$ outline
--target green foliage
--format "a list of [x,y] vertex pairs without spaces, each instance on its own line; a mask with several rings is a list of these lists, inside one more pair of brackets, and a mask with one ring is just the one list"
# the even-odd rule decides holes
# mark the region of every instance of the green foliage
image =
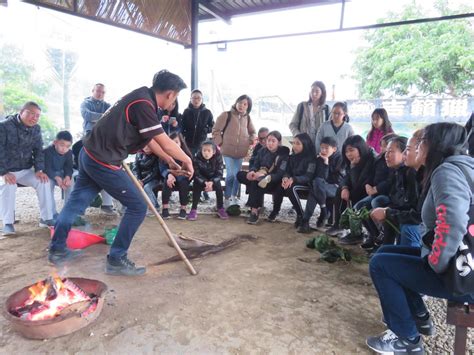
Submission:
[[34,70],[34,66],[23,59],[25,57],[23,53],[19,48],[12,45],[4,45],[0,50],[0,83],[4,83],[0,87],[0,96],[3,101],[3,107],[0,106],[0,116],[4,116],[17,113],[26,101],[33,101],[39,104],[42,109],[42,114],[40,120],[44,143],[48,144],[53,140],[57,130],[53,123],[47,116],[47,107],[42,97],[47,93],[48,87],[46,83],[36,81],[31,77]]
[[[383,28],[366,32],[365,37],[370,47],[358,48],[354,67],[359,86],[361,96],[365,98],[381,97],[385,90],[400,95],[406,95],[412,91],[416,91],[426,94],[448,94],[452,96],[458,96],[470,93],[474,88],[474,32],[469,20],[462,19]],[[386,18],[379,21],[384,23],[409,19],[426,17],[426,11],[414,1],[399,14],[390,13]],[[450,14],[446,0],[437,2],[436,9],[439,16]]]
[[362,233],[362,221],[370,218],[370,212],[365,206],[359,210],[355,210],[352,208],[348,208],[341,214],[340,221],[340,225],[342,228],[346,228],[350,229],[350,233],[354,236],[360,236]]
[[331,239],[325,234],[312,238],[306,241],[306,246],[311,249],[316,249],[320,254],[321,261],[322,260],[332,263],[336,262],[338,260],[351,261],[352,257],[350,251],[339,246]]

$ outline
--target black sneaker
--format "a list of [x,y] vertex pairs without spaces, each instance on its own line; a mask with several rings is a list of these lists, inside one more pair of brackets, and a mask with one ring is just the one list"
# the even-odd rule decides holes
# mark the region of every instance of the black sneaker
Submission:
[[185,220],[187,216],[186,210],[184,209],[180,209],[180,211],[177,218],[181,220]]
[[170,215],[169,210],[168,208],[163,208],[162,213],[162,218],[165,219],[170,219]]
[[303,220],[302,220],[301,224],[298,228],[297,231],[298,233],[302,233],[307,234],[311,232],[311,229],[309,225],[309,221]]
[[418,341],[415,344],[405,339],[401,339],[394,333],[389,329],[384,332],[378,336],[373,337],[369,337],[365,340],[368,347],[378,353],[385,354],[413,354],[420,355],[424,354],[424,349],[422,340],[421,336],[418,337]]
[[272,222],[276,222],[276,217],[278,216],[278,212],[274,211],[273,210],[267,218],[268,221],[274,223]]
[[363,238],[362,235],[357,236],[353,236],[350,232],[348,235],[344,237],[339,239],[339,244],[344,245],[354,245],[362,242]]
[[294,223],[294,228],[298,228],[301,224],[303,219],[303,217],[299,215],[298,214]]
[[373,238],[369,236],[370,237],[365,238],[363,242],[360,246],[363,250],[369,251],[373,249],[375,246],[374,240]]
[[430,314],[428,312],[427,316],[423,317],[418,317],[416,316],[414,317],[417,329],[420,334],[427,336],[431,336],[435,335],[436,331],[436,328]]
[[112,275],[135,276],[143,275],[146,271],[146,267],[136,267],[134,263],[128,259],[126,255],[120,258],[112,258],[109,256],[107,256],[106,271],[107,274]]
[[330,236],[335,237],[344,232],[344,229],[342,229],[337,226],[333,226],[327,230],[326,233],[326,234]]
[[83,250],[72,250],[67,248],[63,251],[50,251],[48,255],[48,260],[50,264],[57,265],[61,265],[83,254]]
[[247,223],[249,224],[256,225],[259,219],[258,214],[254,213],[251,213],[248,219],[247,218]]

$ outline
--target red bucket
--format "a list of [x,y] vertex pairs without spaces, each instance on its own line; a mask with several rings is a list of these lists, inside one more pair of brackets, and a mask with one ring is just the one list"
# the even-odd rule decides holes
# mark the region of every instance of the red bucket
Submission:
[[[66,243],[68,248],[73,249],[83,249],[91,245],[101,243],[105,243],[105,238],[95,234],[86,232],[76,229],[70,229]],[[50,227],[51,238],[54,233],[54,228]]]

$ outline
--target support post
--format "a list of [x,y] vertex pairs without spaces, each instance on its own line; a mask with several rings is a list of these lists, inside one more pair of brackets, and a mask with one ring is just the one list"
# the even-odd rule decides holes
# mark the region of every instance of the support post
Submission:
[[199,11],[199,0],[192,0],[191,3],[192,8],[191,11],[191,90],[198,88],[198,33]]

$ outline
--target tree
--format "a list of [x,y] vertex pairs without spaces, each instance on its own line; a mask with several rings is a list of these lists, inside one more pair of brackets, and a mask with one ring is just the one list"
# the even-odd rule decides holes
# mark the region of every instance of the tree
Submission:
[[[365,32],[365,38],[370,46],[357,49],[354,66],[361,96],[365,98],[381,97],[385,91],[401,95],[406,95],[412,92],[427,94],[446,94],[455,97],[470,93],[474,88],[474,32],[468,19],[443,21],[383,28]],[[399,14],[391,13],[386,18],[379,21],[383,23],[425,17],[426,11],[414,1]],[[436,2],[435,8],[439,16],[449,15],[446,0]]]
[[63,94],[63,110],[65,129],[70,130],[69,97],[69,85],[72,78],[77,67],[78,57],[77,53],[56,48],[49,48],[45,51],[53,73],[54,80],[61,86]]
[[31,77],[34,70],[34,66],[27,62],[23,53],[20,49],[12,45],[4,45],[0,50],[0,97],[3,101],[3,108],[0,104],[0,117],[15,113],[19,111],[25,102],[29,101],[33,101],[39,104],[42,109],[42,115],[40,121],[44,143],[47,144],[53,140],[55,135],[56,129],[53,122],[47,116],[47,107],[43,99],[47,93],[48,85],[43,82],[35,80]]

